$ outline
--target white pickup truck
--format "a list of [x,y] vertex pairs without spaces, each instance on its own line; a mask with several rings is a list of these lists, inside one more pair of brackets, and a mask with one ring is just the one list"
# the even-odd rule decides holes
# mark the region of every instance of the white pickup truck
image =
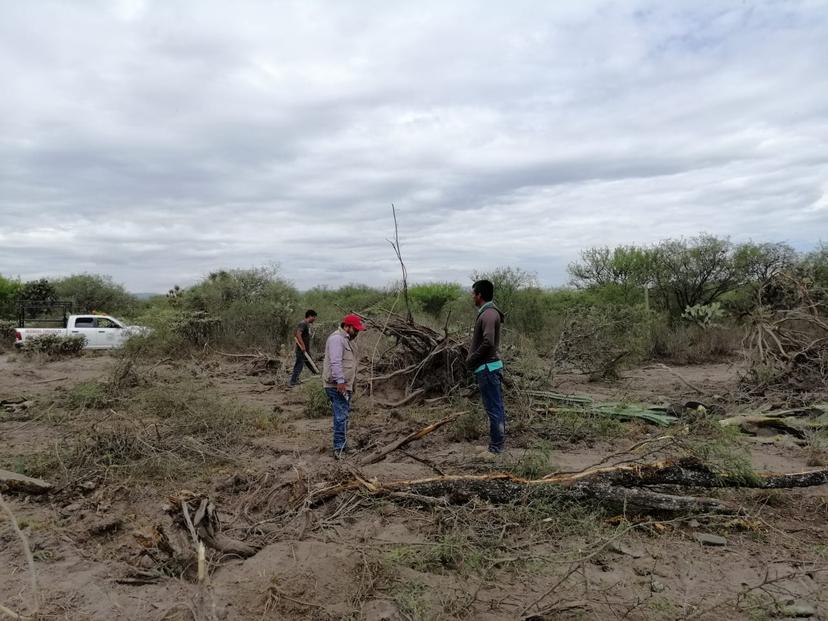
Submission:
[[126,326],[120,321],[110,316],[104,315],[70,315],[67,319],[65,328],[25,328],[21,327],[16,329],[15,346],[21,347],[30,339],[49,334],[64,336],[85,336],[87,349],[110,349],[122,346],[129,337],[149,333],[149,328],[138,326]]

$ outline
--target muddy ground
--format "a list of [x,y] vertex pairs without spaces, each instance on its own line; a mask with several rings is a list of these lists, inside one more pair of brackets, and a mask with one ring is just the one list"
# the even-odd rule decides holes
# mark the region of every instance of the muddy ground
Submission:
[[[549,421],[550,415],[510,401],[510,413],[525,408],[510,423],[510,450],[495,463],[483,458],[482,413],[474,400],[458,400],[396,410],[379,407],[365,394],[356,401],[349,437],[357,453],[340,462],[330,453],[331,418],[305,406],[314,393],[307,387],[288,391],[284,370],[253,374],[250,360],[214,357],[139,362],[124,371],[117,356],[90,353],[76,359],[42,360],[11,353],[0,355],[0,400],[26,399],[26,406],[0,411],[0,468],[45,478],[56,487],[48,496],[3,495],[33,549],[39,619],[679,619],[828,618],[828,486],[779,491],[704,490],[705,494],[740,504],[741,516],[629,515],[595,506],[531,502],[498,507],[471,497],[436,503],[347,492],[318,507],[304,507],[301,497],[327,483],[359,477],[383,481],[449,474],[508,470],[527,477],[586,468],[613,454],[615,462],[634,457],[623,452],[635,444],[664,435],[681,437],[687,446],[716,446],[719,454],[746,455],[756,470],[801,471],[816,465],[813,441],[766,437],[704,435],[706,427],[683,420],[667,429],[640,423]],[[616,382],[589,382],[580,375],[557,376],[548,389],[606,400],[654,403],[714,402],[730,413],[748,408],[733,399],[740,366],[737,362],[675,368],[687,382],[657,364],[627,371]],[[225,534],[261,548],[249,559],[209,550],[207,583],[197,584],[196,563],[177,503],[197,493],[215,501]],[[25,617],[34,607],[30,574],[19,542],[6,518],[0,524],[0,604]],[[425,424],[459,410],[471,413],[374,465],[358,466],[362,456]],[[725,545],[702,545],[698,534],[720,535]],[[187,428],[174,427],[178,414],[195,421]],[[203,415],[226,418],[218,432]]]

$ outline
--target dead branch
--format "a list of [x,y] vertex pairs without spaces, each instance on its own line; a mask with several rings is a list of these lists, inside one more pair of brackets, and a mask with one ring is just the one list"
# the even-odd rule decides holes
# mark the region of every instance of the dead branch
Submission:
[[788,399],[793,394],[820,392],[828,385],[828,323],[825,319],[827,307],[814,301],[813,285],[789,274],[780,273],[762,286],[757,295],[756,307],[746,316],[751,328],[744,342],[749,371],[740,384],[749,396],[763,396],[769,391],[784,393]]
[[413,324],[413,318],[409,296],[407,278],[407,269],[402,258],[400,245],[396,212],[394,204],[392,202],[392,213],[394,221],[394,231],[395,229],[394,241],[388,240],[394,250],[401,267],[402,277],[402,283],[404,300],[406,307],[406,319],[409,324]]
[[0,469],[0,493],[15,493],[38,494],[43,494],[51,491],[53,486],[49,483],[40,479],[29,477],[5,470]]
[[69,379],[68,375],[61,377],[49,379],[31,382],[32,385],[45,384],[59,381],[63,381]]
[[683,376],[676,371],[665,364],[659,363],[657,366],[664,369],[681,381],[684,384],[693,390],[698,394],[703,395],[708,394],[700,388],[686,380]]
[[[447,334],[441,334],[427,326],[412,322],[390,312],[383,322],[365,316],[367,324],[395,342],[395,355],[384,361],[383,367],[372,371],[371,385],[383,381],[396,381],[405,385],[405,394],[407,398],[415,391],[422,389],[424,395],[445,395],[453,391],[469,377],[464,364],[468,350],[465,342],[458,341]],[[399,407],[408,401],[394,405]]]
[[[13,531],[21,543],[29,572],[31,595],[31,615],[36,616],[40,606],[40,597],[37,578],[34,561],[28,539],[25,534],[21,531],[16,519],[11,509],[0,494],[0,507],[7,517],[11,525]],[[5,608],[4,613],[12,612]],[[15,619],[14,612],[10,616]],[[16,618],[22,618],[18,614]]]
[[457,413],[426,426],[399,439],[384,447],[379,451],[373,455],[367,457],[361,461],[361,465],[367,465],[379,462],[383,459],[390,453],[407,445],[412,442],[422,438],[443,426],[457,419],[463,413]]

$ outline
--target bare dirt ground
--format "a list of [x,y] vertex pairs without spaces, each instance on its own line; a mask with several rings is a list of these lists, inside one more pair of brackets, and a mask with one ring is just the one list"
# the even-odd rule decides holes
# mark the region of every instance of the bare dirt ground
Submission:
[[[667,430],[637,422],[585,428],[547,427],[543,415],[512,423],[509,453],[494,463],[481,458],[483,415],[473,400],[395,410],[373,407],[367,395],[356,401],[349,436],[357,454],[339,462],[330,454],[331,418],[305,409],[311,390],[286,390],[284,371],[252,376],[247,362],[216,357],[135,365],[136,383],[112,398],[94,388],[112,378],[118,357],[97,354],[56,361],[38,360],[0,353],[0,400],[27,400],[24,408],[0,412],[0,468],[45,478],[57,486],[50,495],[3,495],[33,550],[38,619],[482,619],[715,619],[828,618],[828,486],[778,491],[704,490],[708,495],[740,503],[742,515],[630,516],[596,507],[549,503],[494,505],[472,497],[433,505],[349,492],[317,507],[303,506],[295,494],[358,475],[368,481],[509,470],[527,477],[586,468],[647,438],[688,433],[682,420]],[[615,383],[595,383],[577,375],[557,377],[549,389],[603,400],[666,403],[716,399],[734,413],[744,407],[730,401],[740,369],[735,363],[676,368],[685,382],[668,369],[654,365],[628,371]],[[248,558],[208,551],[208,583],[197,585],[193,547],[174,504],[194,493],[207,495],[217,506],[224,534],[261,548]],[[0,604],[25,618],[35,605],[22,545],[5,518],[0,524]],[[748,455],[755,469],[792,472],[808,469],[813,449],[787,437],[771,440],[740,435],[727,448]],[[459,408],[472,413],[373,465],[358,466],[359,457]],[[227,417],[221,435],[201,433],[213,423],[200,417],[187,429],[172,427],[169,402],[186,414]],[[699,533],[723,536],[725,545],[703,545]],[[235,430],[233,415],[250,423]],[[171,447],[188,447],[187,459]]]

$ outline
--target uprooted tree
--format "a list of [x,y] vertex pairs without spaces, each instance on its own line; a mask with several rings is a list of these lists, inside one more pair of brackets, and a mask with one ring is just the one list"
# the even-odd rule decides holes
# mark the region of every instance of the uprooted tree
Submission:
[[374,364],[371,385],[380,382],[394,382],[402,387],[404,394],[403,400],[395,405],[401,405],[432,394],[449,395],[466,384],[467,376],[465,361],[468,351],[467,345],[449,335],[448,330],[442,335],[433,329],[391,314],[384,323],[370,318],[365,318],[369,325],[394,340],[393,346],[385,351]]
[[780,273],[758,291],[756,308],[747,316],[751,329],[745,342],[749,367],[747,376],[743,379],[743,386],[750,395],[761,395],[772,392],[792,392],[799,399],[808,394],[823,391],[828,384],[828,316],[824,303],[820,302],[808,281],[786,273]]

